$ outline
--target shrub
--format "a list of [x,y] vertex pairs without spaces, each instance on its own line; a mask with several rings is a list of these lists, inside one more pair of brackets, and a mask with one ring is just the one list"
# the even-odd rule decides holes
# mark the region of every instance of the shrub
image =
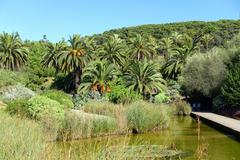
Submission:
[[21,85],[13,85],[15,86],[10,86],[4,87],[0,89],[0,99],[5,102],[9,102],[15,100],[24,99],[28,99],[36,95],[33,91]]
[[181,101],[177,101],[172,104],[171,103],[173,110],[174,114],[177,115],[190,115],[192,111],[190,104],[187,103],[187,102],[180,100]]
[[240,105],[240,57],[239,59],[239,63],[234,65],[230,70],[228,75],[221,89],[221,93],[224,98],[229,105],[235,107],[239,107]]
[[170,98],[168,96],[167,97],[165,93],[161,93],[157,94],[154,98],[154,102],[157,103],[164,103],[169,102]]
[[58,102],[49,98],[42,96],[36,96],[32,98],[27,102],[27,107],[29,115],[33,118],[39,120],[40,120],[47,116],[47,117],[50,116],[55,119],[60,120],[62,120],[64,117],[64,109],[65,107]]
[[0,88],[7,86],[20,84],[24,85],[27,84],[28,80],[28,75],[24,73],[20,72],[15,72],[8,70],[0,69]]
[[88,92],[83,94],[81,93],[78,94],[73,97],[74,108],[79,109],[81,109],[86,102],[87,104],[87,102],[92,100],[99,101],[103,101],[105,100],[103,96],[102,98],[101,95],[98,91],[90,91]]
[[168,126],[169,120],[169,116],[167,115],[167,111],[161,106],[141,101],[130,104],[126,109],[126,115],[128,126],[128,128],[134,132],[140,133],[152,130],[156,130],[160,129],[165,128]]
[[32,121],[26,119],[22,119],[14,117],[10,117],[8,114],[0,113],[0,122],[1,126],[0,139],[0,159],[5,160],[35,160],[44,159],[44,157],[43,157],[45,149],[44,150],[45,145],[43,139],[44,138],[39,125]]
[[23,117],[23,116],[27,116],[28,111],[27,108],[27,100],[23,99],[19,100],[16,100],[12,101],[9,103],[8,104],[6,108],[6,110],[9,114],[14,115],[14,114],[19,115]]
[[53,90],[49,90],[45,92],[41,94],[41,95],[49,98],[58,102],[62,105],[66,107],[67,108],[73,108],[74,106],[74,105],[70,96],[67,94],[61,91]]
[[111,91],[111,92],[107,94],[107,96],[109,100],[110,101],[114,103],[124,103],[122,104],[130,103],[134,101],[142,99],[142,96],[137,93],[133,91],[131,91],[125,86],[121,84],[120,85],[118,84],[112,84],[110,85]]
[[185,90],[188,94],[192,94],[193,92],[197,92],[202,94],[207,97],[213,97],[217,95],[218,94],[223,81],[226,77],[227,71],[225,63],[230,60],[229,59],[227,51],[218,49],[205,54],[197,54],[190,58],[187,63],[183,71],[183,78],[181,81]]

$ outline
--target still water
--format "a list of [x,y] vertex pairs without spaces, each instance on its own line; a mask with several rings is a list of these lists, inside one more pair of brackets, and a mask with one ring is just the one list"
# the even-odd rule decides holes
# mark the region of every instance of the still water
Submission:
[[[112,146],[135,145],[159,145],[170,146],[179,150],[185,151],[187,154],[181,159],[190,160],[202,159],[215,160],[240,160],[240,143],[232,138],[230,138],[230,135],[226,135],[208,126],[203,123],[198,124],[195,120],[190,117],[175,117],[171,122],[170,129],[156,133],[141,134],[137,135],[125,136],[113,136],[109,137],[88,139],[70,142],[68,146],[70,145],[72,150],[76,153],[80,152],[85,150],[85,154],[88,152],[97,152],[99,148],[103,148],[107,146]],[[57,146],[62,146],[61,144]]]

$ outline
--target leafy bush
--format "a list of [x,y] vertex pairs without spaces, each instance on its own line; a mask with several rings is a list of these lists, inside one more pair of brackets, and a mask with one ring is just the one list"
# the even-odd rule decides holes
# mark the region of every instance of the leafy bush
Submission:
[[83,107],[86,102],[87,104],[87,102],[92,100],[99,101],[103,101],[105,100],[103,96],[102,98],[101,95],[99,92],[95,91],[89,91],[89,92],[82,94],[80,93],[74,96],[73,98],[74,108],[78,109]]
[[7,86],[15,85],[19,84],[19,83],[23,85],[27,84],[28,80],[28,75],[25,73],[19,72],[15,72],[8,70],[0,69],[0,88]]
[[190,104],[187,103],[187,102],[180,100],[181,101],[177,101],[171,104],[171,106],[173,109],[174,114],[177,115],[190,115],[192,111],[192,109],[190,105]]
[[44,159],[43,154],[44,156],[45,149],[44,138],[40,126],[34,122],[26,119],[18,118],[10,116],[9,115],[4,113],[0,113],[0,122],[1,126],[0,139],[0,159],[3,160],[35,160]]
[[62,105],[66,107],[67,108],[73,108],[74,105],[70,96],[67,94],[61,91],[53,90],[49,90],[45,92],[41,94],[41,95],[49,98],[58,102]]
[[218,94],[223,81],[226,77],[227,71],[225,63],[230,60],[228,56],[228,52],[227,51],[218,49],[205,54],[197,54],[189,59],[183,71],[183,78],[181,81],[183,85],[184,89],[188,94],[192,94],[193,92],[197,92],[202,94],[207,97],[213,97],[217,95]]
[[168,96],[167,97],[165,93],[158,93],[154,98],[154,102],[157,103],[165,103],[170,101],[168,100],[170,100]]
[[9,103],[8,104],[6,108],[6,110],[9,114],[14,115],[14,114],[19,115],[23,117],[23,116],[27,116],[28,111],[27,108],[27,100],[23,99],[19,99],[21,100],[16,100],[12,101]]
[[33,118],[39,120],[40,120],[47,116],[48,118],[49,116],[51,117],[58,120],[62,120],[64,117],[64,109],[65,107],[58,102],[49,98],[42,96],[36,96],[32,98],[27,102],[27,107],[29,115]]
[[33,91],[21,85],[16,85],[14,86],[10,86],[4,87],[0,89],[0,99],[5,102],[9,102],[15,100],[24,99],[28,99],[36,95]]
[[229,72],[229,73],[221,89],[221,93],[224,98],[228,104],[234,107],[239,107],[240,105],[240,59],[239,57],[239,62],[233,66]]
[[142,96],[133,91],[131,91],[125,86],[121,84],[120,85],[118,84],[112,84],[110,85],[111,91],[111,92],[107,94],[107,96],[109,100],[110,101],[114,103],[124,103],[122,104],[130,103],[134,101],[142,99]]
[[156,105],[149,103],[141,101],[130,104],[126,109],[126,114],[128,126],[128,128],[134,132],[138,133],[154,130],[156,130],[168,127],[169,121],[169,117],[166,110],[162,106]]

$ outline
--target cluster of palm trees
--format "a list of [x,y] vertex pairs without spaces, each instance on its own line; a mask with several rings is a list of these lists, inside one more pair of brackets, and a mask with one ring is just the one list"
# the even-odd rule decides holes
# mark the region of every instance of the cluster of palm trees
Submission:
[[[61,72],[67,75],[71,75],[74,86],[74,91],[95,90],[102,94],[106,92],[110,91],[109,84],[110,81],[121,79],[125,81],[126,87],[139,93],[144,96],[164,90],[166,82],[165,82],[164,78],[176,79],[181,72],[185,64],[188,57],[195,53],[199,45],[192,39],[184,35],[175,32],[170,36],[162,39],[158,42],[152,37],[145,36],[138,34],[126,40],[122,39],[117,35],[115,34],[105,37],[104,42],[98,43],[95,41],[94,37],[80,37],[80,35],[73,35],[67,42],[63,40],[57,43],[46,43],[47,47],[47,51],[41,63],[46,67],[55,68],[56,72]],[[17,33],[10,34],[4,33],[0,35],[0,64],[1,68],[13,70],[17,70],[26,63],[27,59],[28,50]],[[207,47],[212,38],[208,35],[202,39]],[[162,58],[162,62],[158,60]]]

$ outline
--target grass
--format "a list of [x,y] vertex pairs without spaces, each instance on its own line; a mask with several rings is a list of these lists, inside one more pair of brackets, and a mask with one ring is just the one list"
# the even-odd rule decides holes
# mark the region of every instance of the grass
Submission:
[[151,131],[154,131],[166,128],[168,127],[170,119],[166,109],[164,106],[154,104],[141,101],[130,104],[130,105],[127,106],[125,111],[126,113],[127,121],[128,125],[128,129],[135,133],[139,133]]
[[44,143],[44,139],[40,126],[34,122],[30,120],[17,118],[16,117],[12,117],[2,112],[1,111],[0,116],[1,131],[0,134],[0,159],[7,160],[38,160],[43,159],[43,156],[45,144]]

